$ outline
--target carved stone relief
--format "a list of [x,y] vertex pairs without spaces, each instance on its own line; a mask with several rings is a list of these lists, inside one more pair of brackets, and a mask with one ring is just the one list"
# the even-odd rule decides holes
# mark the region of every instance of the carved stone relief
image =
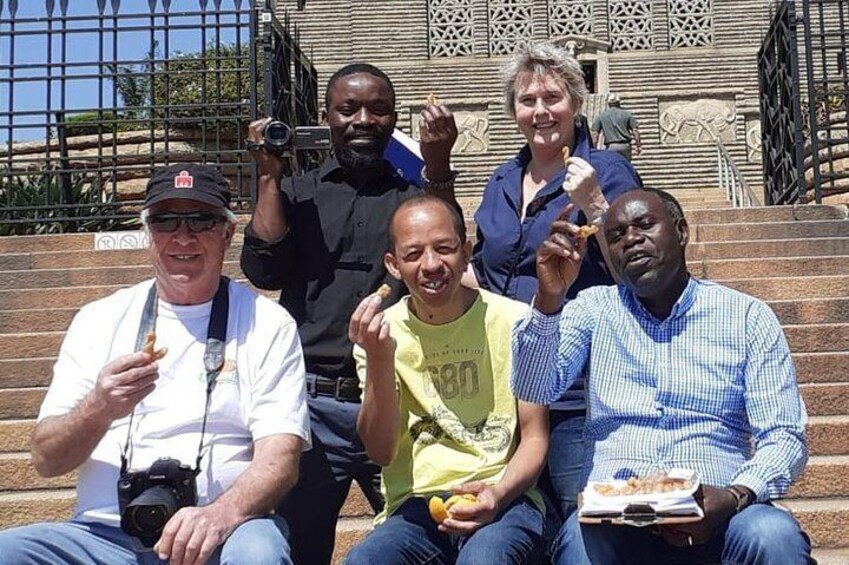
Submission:
[[669,38],[670,48],[709,46],[713,44],[713,21],[712,0],[668,0],[669,28]]
[[474,43],[474,25],[472,5],[472,0],[429,0],[428,5],[429,53],[431,57],[449,57],[472,56]]
[[593,35],[592,24],[592,3],[585,0],[549,0],[548,4],[549,12],[549,36],[552,37],[568,35],[587,36]]
[[747,118],[746,125],[746,136],[747,158],[748,162],[762,162],[762,133],[760,120],[758,115],[753,115]]
[[489,0],[488,4],[490,55],[508,55],[513,53],[517,45],[530,41],[533,36],[533,0]]
[[614,50],[647,50],[653,48],[652,7],[650,0],[608,0],[608,5],[610,32],[610,36]]
[[[452,105],[452,110],[458,129],[458,137],[452,149],[453,154],[478,154],[487,152],[489,147],[489,124],[488,107],[484,105],[464,106],[456,107]],[[412,137],[419,140],[419,116],[417,112],[412,119]]]
[[680,144],[703,143],[711,142],[717,137],[724,142],[733,142],[736,138],[734,125],[736,120],[736,108],[733,100],[713,99],[690,100],[660,102],[659,110],[660,141],[664,144]]

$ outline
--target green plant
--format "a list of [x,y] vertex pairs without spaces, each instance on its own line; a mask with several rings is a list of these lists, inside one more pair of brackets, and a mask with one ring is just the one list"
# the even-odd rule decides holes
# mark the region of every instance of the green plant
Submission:
[[86,172],[75,172],[63,174],[48,170],[23,173],[0,170],[0,235],[19,235],[108,231],[138,228],[138,219],[130,212],[121,210],[120,205],[114,202],[111,192],[102,190],[103,184],[99,175]]

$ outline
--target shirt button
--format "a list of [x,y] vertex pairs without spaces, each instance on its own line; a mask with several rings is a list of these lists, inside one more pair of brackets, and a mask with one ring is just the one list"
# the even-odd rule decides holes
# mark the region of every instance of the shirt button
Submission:
[[358,226],[356,227],[362,227],[366,224],[362,221],[358,221],[356,225]]
[[364,293],[362,290],[358,290],[356,293],[357,298],[358,297],[362,297]]
[[358,262],[363,263],[365,262],[365,260],[364,256],[359,256],[358,258]]

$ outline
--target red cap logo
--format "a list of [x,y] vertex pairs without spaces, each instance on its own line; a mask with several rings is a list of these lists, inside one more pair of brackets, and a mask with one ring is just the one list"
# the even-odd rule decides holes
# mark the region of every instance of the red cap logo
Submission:
[[193,188],[193,178],[188,171],[184,170],[174,177],[174,184],[175,188]]

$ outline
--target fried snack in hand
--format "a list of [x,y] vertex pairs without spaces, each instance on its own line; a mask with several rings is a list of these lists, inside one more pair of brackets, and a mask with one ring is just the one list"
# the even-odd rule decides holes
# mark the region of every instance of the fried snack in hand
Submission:
[[586,239],[595,234],[598,233],[600,228],[596,225],[583,225],[578,228],[578,232],[576,235],[577,238]]
[[167,348],[155,349],[155,345],[156,335],[154,329],[147,332],[145,337],[146,341],[142,348],[144,352],[151,356],[153,361],[161,360],[167,353]]
[[376,293],[382,300],[386,300],[390,296],[392,289],[388,284],[384,283],[377,289]]
[[562,154],[562,158],[565,165],[568,160],[570,156],[570,149],[568,145],[567,145],[562,148],[561,152]]
[[433,93],[430,93],[426,98],[426,105],[430,105],[434,106],[438,104],[438,100],[437,96]]
[[477,502],[476,495],[469,493],[464,494],[457,494],[453,495],[444,501],[439,496],[434,496],[429,499],[428,506],[429,512],[433,520],[440,524],[451,515],[451,509],[456,506],[458,507],[464,505],[473,504]]

